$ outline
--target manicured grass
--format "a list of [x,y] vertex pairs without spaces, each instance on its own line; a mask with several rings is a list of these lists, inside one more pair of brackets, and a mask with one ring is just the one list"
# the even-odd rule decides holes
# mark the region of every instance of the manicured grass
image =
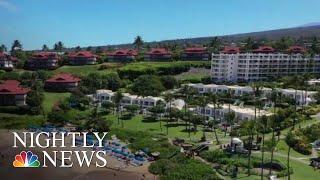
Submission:
[[178,75],[174,76],[179,80],[184,81],[197,82],[201,82],[201,79],[205,77],[208,77],[210,75],[210,71],[209,69],[201,68],[191,68],[188,72],[182,73]]
[[[308,160],[304,163],[297,160],[291,158],[290,161],[290,168],[291,166],[293,170],[293,174],[291,174],[291,179],[296,180],[301,180],[299,179],[308,180],[313,180],[318,179],[319,176],[320,178],[320,172],[319,170],[315,171],[312,167],[308,165]],[[280,155],[275,154],[274,158],[285,164],[287,164],[287,160],[286,157],[278,156]],[[270,154],[265,154],[265,160],[270,159]],[[282,178],[279,179],[283,180],[282,179],[284,180],[288,178],[286,177]],[[253,156],[257,156],[259,157],[261,156],[256,154]]]
[[[123,120],[124,124],[124,128],[127,129],[138,131],[147,131],[151,133],[162,134],[166,135],[166,122],[164,121],[161,122],[162,128],[162,132],[161,130],[159,121],[153,122],[154,121],[150,122],[144,120],[144,118],[140,115],[136,116],[135,116],[131,119],[127,120]],[[183,138],[188,141],[194,142],[198,142],[202,136],[203,134],[202,129],[203,128],[199,126],[197,132],[191,132],[189,138],[189,133],[185,131],[185,126],[183,122],[178,123],[174,122],[173,122],[169,124],[169,130],[168,138],[177,138],[175,137]],[[121,119],[119,125],[116,115],[107,115],[106,118],[108,120],[112,120],[113,122],[113,127],[121,128]],[[229,137],[224,138],[224,133],[220,131],[218,131],[218,136],[221,142],[226,142],[231,141]],[[215,140],[215,136],[214,136],[213,132],[206,132],[206,137],[211,140]]]
[[151,68],[168,67],[176,65],[190,65],[195,66],[208,65],[208,66],[210,65],[210,61],[174,61],[172,62],[138,62],[126,64],[126,65],[120,68],[121,69],[126,70],[131,69],[138,70],[142,70]]
[[108,64],[109,67],[110,65],[110,69],[99,70],[99,68],[102,64],[91,65],[73,66],[68,66],[66,65],[59,68],[53,71],[55,73],[70,73],[83,76],[94,72],[98,73],[105,74],[112,72],[113,72],[112,66],[117,67],[118,63],[106,63],[104,64]]
[[71,95],[69,94],[71,93],[66,92],[68,93],[56,93],[48,92],[44,92],[44,97],[43,106],[45,113],[46,113],[50,112],[55,103],[61,100],[63,100]]

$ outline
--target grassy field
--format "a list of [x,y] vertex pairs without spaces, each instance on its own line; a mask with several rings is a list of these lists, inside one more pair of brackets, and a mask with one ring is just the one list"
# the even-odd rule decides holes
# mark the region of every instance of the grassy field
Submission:
[[46,113],[50,112],[55,103],[66,98],[70,96],[70,93],[66,92],[68,93],[59,93],[45,92],[44,95],[43,107],[45,112]]
[[184,81],[197,82],[201,82],[201,79],[209,76],[210,75],[210,71],[209,69],[201,68],[192,68],[187,72],[185,72],[175,76],[178,80]]
[[[166,135],[166,122],[161,122],[161,129],[159,121],[153,122],[155,121],[149,122],[151,121],[145,121],[143,117],[139,115],[140,116],[136,116],[131,119],[127,120],[123,120],[124,124],[124,128],[127,129],[139,131],[147,131],[151,133],[162,134]],[[198,130],[197,132],[191,132],[189,138],[189,133],[185,131],[185,125],[183,122],[179,123],[174,123],[174,122],[169,124],[168,135],[168,137],[172,139],[177,137],[182,138],[189,142],[198,142],[201,138],[203,134],[202,129],[199,125]],[[121,119],[119,125],[118,122],[116,115],[109,115],[105,117],[108,120],[112,120],[113,122],[113,126],[119,128],[121,128]],[[226,143],[230,141],[230,137],[224,137],[224,133],[221,131],[217,130],[217,132],[219,139],[222,143]],[[213,132],[206,132],[206,135],[207,139],[215,140],[215,137]]]

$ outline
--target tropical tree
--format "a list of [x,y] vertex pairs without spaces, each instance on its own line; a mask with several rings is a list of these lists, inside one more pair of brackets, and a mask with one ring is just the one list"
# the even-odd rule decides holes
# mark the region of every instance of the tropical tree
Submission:
[[[185,104],[184,105],[184,115],[183,119],[185,122],[185,130],[188,131],[190,138],[190,112],[186,109],[188,109],[188,105],[194,100],[194,95],[197,94],[197,90],[192,87],[188,86],[184,86],[177,92],[177,96],[179,96],[179,98],[183,99]],[[189,126],[189,131],[188,129]]]
[[161,122],[162,122],[161,118],[159,118],[159,114],[160,115],[164,113],[165,113],[165,103],[162,101],[158,101],[156,105],[157,106],[154,106],[148,109],[148,111],[152,113],[154,117],[155,120],[159,119],[160,130],[162,133],[162,126]]
[[197,104],[200,108],[201,106],[202,122],[204,123],[203,126],[203,137],[201,138],[206,139],[205,133],[206,117],[206,109],[205,109],[208,104],[209,101],[208,100],[207,96],[203,95],[201,97],[200,95],[197,99]]
[[14,40],[14,41],[11,48],[11,53],[13,54],[17,51],[21,51],[22,49],[22,45],[20,41],[18,40]]
[[48,51],[49,49],[47,45],[45,43],[42,47],[42,51]]
[[133,117],[139,108],[139,106],[135,105],[129,105],[125,106],[125,109],[129,112],[129,116],[132,117]]
[[149,96],[159,96],[162,91],[165,90],[159,78],[159,77],[152,75],[144,75],[140,76],[136,79],[134,81],[131,87],[131,91],[135,92],[138,96],[144,97]]
[[54,44],[54,50],[57,51],[62,51],[64,48],[64,44],[60,41]]
[[167,103],[168,103],[169,107],[167,109],[167,113],[169,117],[169,119],[167,119],[166,130],[167,136],[169,132],[168,133],[169,123],[168,124],[169,120],[171,123],[172,119],[172,102],[174,99],[174,95],[172,93],[168,92],[169,93],[165,93],[164,98]]
[[3,43],[0,47],[0,52],[7,52],[7,48]]
[[217,37],[215,37],[210,41],[209,46],[210,48],[213,53],[219,53],[220,48],[221,44],[221,42],[219,38]]
[[252,147],[254,136],[256,132],[256,122],[253,120],[247,120],[246,122],[245,120],[244,130],[248,133],[246,134],[250,137],[248,137],[248,157],[247,172],[250,177],[251,174],[251,159],[252,151]]
[[79,46],[78,45],[75,49],[75,52],[77,52],[81,51],[81,47]]
[[257,124],[261,126],[262,130],[262,140],[261,155],[262,168],[261,169],[261,179],[263,180],[264,170],[264,156],[265,146],[264,148],[265,144],[265,137],[266,129],[268,125],[268,118],[266,116],[262,116],[260,119],[259,123]]
[[105,101],[107,102],[103,102],[101,105],[102,109],[103,107],[104,112],[108,113],[107,114],[111,111],[114,112],[115,103],[114,105],[114,103],[110,101]]
[[257,46],[253,38],[252,37],[248,37],[247,40],[246,38],[244,42],[245,44],[243,48],[243,50],[247,52],[250,51],[251,51],[257,47]]
[[211,123],[213,128],[214,133],[216,140],[217,144],[220,144],[217,134],[216,130],[217,126],[216,128],[217,121],[216,117],[217,111],[218,101],[219,103],[218,98],[219,97],[215,94],[212,93],[208,94],[208,101],[213,104],[213,109],[214,113],[213,118],[213,122]]
[[140,51],[141,46],[142,48],[143,42],[142,37],[138,35],[135,39],[133,43],[134,46]]
[[292,38],[288,37],[282,37],[282,38],[276,41],[274,45],[275,48],[280,51],[284,51],[288,49],[292,44],[293,46],[294,40]]
[[[115,105],[117,109],[116,110],[117,114],[118,126],[120,123],[120,117],[121,105],[121,101],[123,97],[123,95],[121,91],[117,91],[115,94],[114,98],[113,99]],[[124,126],[123,121],[122,119],[122,127]]]

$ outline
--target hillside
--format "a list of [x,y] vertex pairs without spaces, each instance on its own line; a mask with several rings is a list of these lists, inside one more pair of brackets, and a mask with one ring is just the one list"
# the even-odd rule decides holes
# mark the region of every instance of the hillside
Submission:
[[[267,39],[270,40],[276,40],[282,37],[291,37],[295,39],[301,38],[305,40],[314,37],[320,37],[320,23],[312,23],[292,28],[290,28],[273,30],[256,32],[244,33],[240,34],[236,34],[221,36],[217,36],[225,43],[229,43],[233,42],[235,43],[243,40],[248,37],[251,37],[257,40]],[[144,43],[152,47],[160,43],[172,44],[173,43],[182,45],[183,44],[207,44],[215,37],[211,36],[207,37],[190,38],[180,39],[166,40],[160,41],[148,42]],[[116,45],[113,45],[99,46],[104,49],[111,48],[131,48],[133,44],[120,44]],[[98,47],[92,47],[94,49]],[[72,48],[67,50],[72,50]]]

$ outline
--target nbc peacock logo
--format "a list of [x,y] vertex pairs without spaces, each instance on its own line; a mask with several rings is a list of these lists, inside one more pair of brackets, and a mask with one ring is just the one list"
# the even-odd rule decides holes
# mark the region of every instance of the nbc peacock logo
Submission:
[[38,167],[40,166],[40,162],[38,160],[38,156],[33,154],[31,151],[25,152],[26,151],[22,151],[21,153],[15,156],[15,161],[14,159],[13,166],[16,167]]

